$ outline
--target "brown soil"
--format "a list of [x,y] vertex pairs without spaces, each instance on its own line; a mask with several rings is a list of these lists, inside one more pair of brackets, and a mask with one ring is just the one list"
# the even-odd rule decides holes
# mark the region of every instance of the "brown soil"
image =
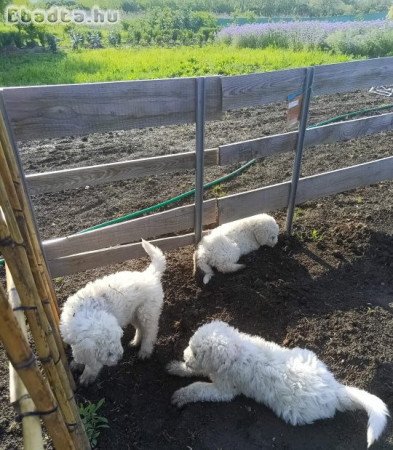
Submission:
[[[109,420],[110,428],[101,432],[100,449],[311,449],[366,449],[367,416],[364,412],[338,414],[335,418],[302,427],[291,427],[279,419],[267,408],[243,397],[230,403],[214,404],[195,404],[178,411],[169,404],[172,392],[191,381],[169,376],[164,371],[165,364],[175,358],[179,358],[190,336],[199,325],[213,318],[225,320],[245,331],[291,347],[302,346],[314,350],[342,381],[366,389],[382,398],[393,412],[393,181],[307,203],[296,209],[295,234],[292,238],[281,237],[275,249],[262,249],[243,258],[248,267],[244,271],[228,276],[219,275],[204,289],[199,288],[192,277],[192,248],[188,247],[168,253],[168,269],[164,278],[166,300],[161,319],[159,339],[153,357],[147,361],[139,361],[134,350],[126,349],[122,362],[117,367],[104,369],[94,386],[77,390],[78,401],[106,399],[102,412]],[[35,197],[34,202],[43,238],[61,236],[168,198],[192,187],[194,174],[189,172]],[[194,130],[190,125],[155,129],[126,131],[21,144],[21,152],[27,173],[170,153],[193,149]],[[348,142],[323,146],[305,151],[302,176],[308,175],[391,155],[392,132]],[[207,147],[280,132],[284,129],[284,104],[263,109],[247,109],[226,114],[223,121],[209,123],[207,130]],[[259,162],[246,173],[226,184],[214,194],[226,195],[290,179],[293,155],[283,155]],[[381,104],[383,99],[364,93],[316,99],[312,105],[311,123],[371,104]],[[13,449],[21,446],[20,432],[8,403],[8,380],[5,356],[1,351],[0,378],[1,417],[0,422],[0,448]],[[149,262],[144,258],[55,280],[61,303],[70,294],[90,280],[121,268],[141,270]],[[393,449],[393,431],[391,424],[375,449]],[[207,182],[229,171],[233,167],[217,167],[206,170]],[[281,226],[285,226],[285,211],[275,214]],[[124,343],[131,338],[133,330],[125,332]]]

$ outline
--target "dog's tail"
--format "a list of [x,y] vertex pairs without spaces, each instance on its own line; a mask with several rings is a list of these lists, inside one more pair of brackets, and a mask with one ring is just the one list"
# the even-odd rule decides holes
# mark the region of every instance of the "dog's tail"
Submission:
[[384,402],[376,396],[358,388],[346,386],[342,386],[343,390],[340,396],[340,401],[343,407],[343,410],[352,409],[365,409],[369,417],[368,423],[367,438],[368,447],[370,447],[381,435],[386,425],[387,419],[389,416],[389,412]]
[[142,239],[142,246],[151,259],[151,263],[145,271],[153,274],[157,274],[160,279],[166,268],[166,259],[163,253],[159,248],[154,246],[150,243]]
[[196,250],[193,255],[194,266],[193,273],[193,274],[196,278],[197,274],[199,268],[203,273],[204,274],[203,279],[203,283],[206,285],[214,275],[214,272],[210,266],[208,265],[203,256],[198,256],[198,250]]

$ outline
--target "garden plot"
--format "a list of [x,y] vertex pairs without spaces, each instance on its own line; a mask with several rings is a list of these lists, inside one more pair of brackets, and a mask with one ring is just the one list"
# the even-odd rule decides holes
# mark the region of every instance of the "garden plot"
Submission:
[[[192,247],[168,253],[168,269],[163,281],[166,297],[157,347],[151,361],[138,361],[135,351],[127,348],[123,359],[117,367],[105,369],[96,384],[77,391],[78,401],[106,399],[102,412],[109,420],[110,428],[101,433],[100,448],[176,449],[180,448],[211,449],[277,448],[282,449],[366,449],[367,418],[363,412],[339,414],[335,419],[297,428],[285,424],[266,408],[244,398],[221,404],[196,404],[179,411],[169,405],[173,391],[190,382],[166,375],[164,367],[169,360],[179,357],[193,331],[201,324],[213,318],[225,320],[243,330],[289,346],[305,346],[315,351],[329,366],[340,380],[366,389],[379,396],[393,409],[393,283],[392,279],[393,243],[393,182],[387,182],[303,205],[296,209],[294,235],[291,239],[282,237],[276,248],[260,250],[243,258],[248,268],[234,275],[218,276],[202,291],[192,278]],[[72,233],[100,222],[168,198],[192,187],[194,175],[189,172],[35,197],[33,201],[42,235],[45,239]],[[27,173],[104,162],[193,150],[194,126],[177,126],[143,131],[138,130],[30,143],[22,146],[22,157]],[[310,149],[305,152],[302,174],[304,176],[391,155],[392,133],[385,133],[348,142],[322,146],[318,151]],[[227,112],[224,121],[207,123],[207,147],[280,132],[285,128],[285,106]],[[211,192],[207,196],[231,194],[290,179],[293,155],[282,155],[259,162],[246,173],[221,187],[222,191]],[[350,94],[315,100],[311,113],[311,123],[342,113],[388,100],[365,94]],[[14,449],[21,440],[8,403],[8,381],[6,358],[2,353],[0,389],[2,410],[0,448]],[[88,281],[120,268],[143,270],[149,261],[145,259],[56,279],[56,288],[61,301]],[[388,449],[393,448],[393,434],[391,425],[375,448]],[[206,170],[207,182],[229,171],[232,167],[214,167]],[[286,213],[278,212],[276,216],[282,228]],[[132,336],[132,330],[127,331],[124,342]]]

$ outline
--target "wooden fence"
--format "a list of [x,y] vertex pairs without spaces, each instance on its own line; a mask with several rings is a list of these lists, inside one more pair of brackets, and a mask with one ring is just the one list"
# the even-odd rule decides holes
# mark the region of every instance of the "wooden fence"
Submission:
[[[57,137],[153,126],[195,122],[198,114],[202,121],[220,118],[223,112],[232,109],[285,101],[290,93],[302,91],[308,68],[300,68],[275,72],[227,77],[205,77],[203,96],[205,100],[202,112],[197,93],[198,78],[15,88],[7,88],[0,91],[0,102],[13,133],[15,149],[17,141]],[[68,274],[143,256],[139,238],[152,239],[165,250],[195,243],[194,233],[181,234],[192,230],[198,218],[203,225],[216,225],[263,211],[271,211],[287,207],[293,182],[284,182],[255,190],[203,202],[202,213],[193,205],[184,206],[86,233],[45,241],[42,245],[53,277]],[[255,158],[262,158],[286,152],[295,152],[299,138],[299,131],[295,131],[221,146],[203,151],[201,168],[196,165],[196,152],[191,152],[28,175],[26,179],[31,195],[102,184],[188,169],[203,171],[203,167],[229,164]],[[313,67],[312,94],[319,95],[348,92],[390,82],[393,78],[393,57],[329,65]],[[300,179],[297,184],[296,204],[393,178],[393,156]],[[393,123],[393,112],[379,115],[307,129],[304,136],[304,146],[318,151],[317,145],[342,141],[391,130]],[[161,238],[165,235],[181,235]]]

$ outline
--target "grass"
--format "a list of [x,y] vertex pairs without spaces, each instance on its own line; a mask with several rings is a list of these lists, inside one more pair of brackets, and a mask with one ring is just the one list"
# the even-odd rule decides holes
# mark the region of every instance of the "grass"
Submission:
[[120,49],[110,48],[91,50],[67,51],[56,54],[21,54],[2,56],[0,64],[0,86],[14,86],[48,84],[93,82],[140,79],[146,79],[195,76],[212,74],[227,75],[242,74],[263,71],[270,71],[288,68],[348,61],[350,57],[318,51],[295,51],[269,48],[265,49],[235,49],[227,46],[212,45],[203,47],[145,48],[124,48]]

